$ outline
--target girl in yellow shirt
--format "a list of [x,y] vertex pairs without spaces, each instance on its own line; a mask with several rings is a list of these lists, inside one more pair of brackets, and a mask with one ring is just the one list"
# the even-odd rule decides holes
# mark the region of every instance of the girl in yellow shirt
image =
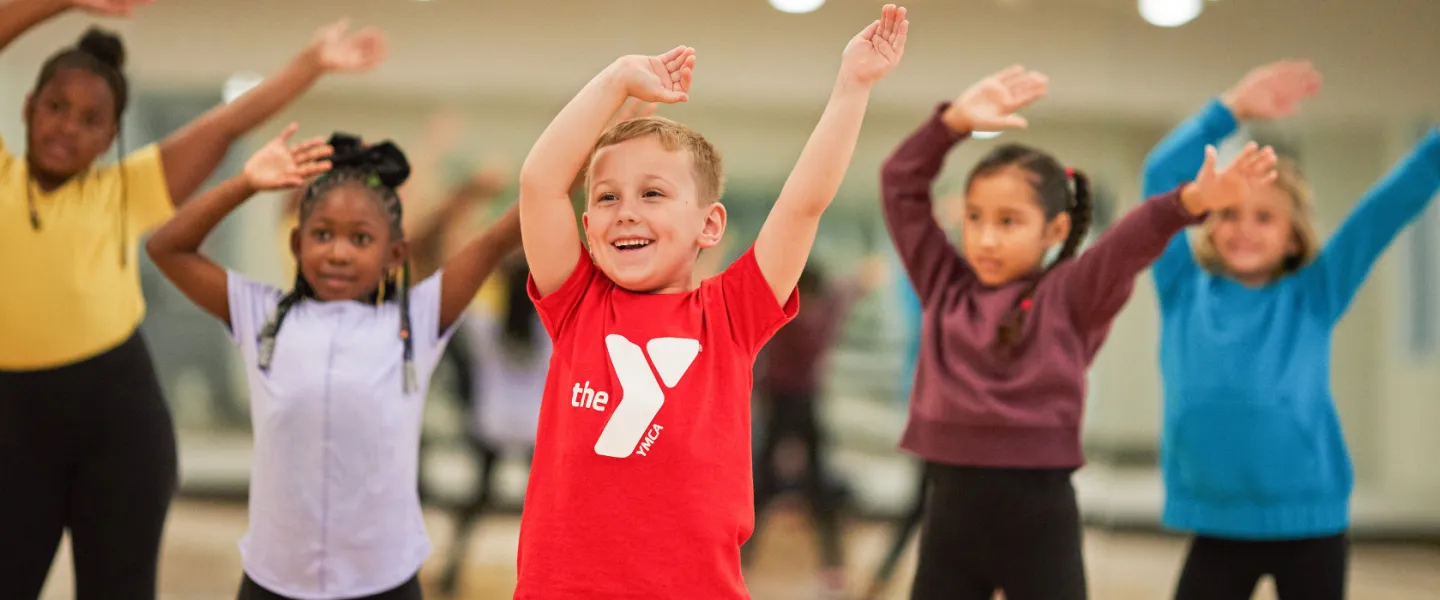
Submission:
[[[26,153],[17,157],[0,141],[0,280],[9,282],[0,302],[0,512],[0,599],[31,600],[39,596],[63,532],[70,530],[78,600],[153,600],[156,596],[156,566],[164,521],[178,476],[173,426],[144,342],[136,332],[145,312],[136,264],[138,237],[163,221],[213,173],[234,141],[275,114],[329,72],[369,70],[384,57],[384,39],[378,31],[349,32],[345,22],[327,27],[281,72],[235,101],[212,110],[158,143],[139,149],[113,165],[97,166],[95,161],[122,136],[121,119],[129,99],[122,42],[112,34],[91,28],[76,45],[61,50],[46,61],[25,101]],[[0,50],[35,25],[76,8],[101,16],[125,16],[150,0],[0,0]]]

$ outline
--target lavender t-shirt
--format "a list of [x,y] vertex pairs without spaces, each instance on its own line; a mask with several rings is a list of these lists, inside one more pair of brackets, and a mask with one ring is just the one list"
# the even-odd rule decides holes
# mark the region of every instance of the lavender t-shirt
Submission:
[[243,357],[249,389],[254,438],[249,504],[249,530],[239,544],[245,573],[266,590],[302,600],[327,600],[368,596],[397,587],[414,576],[430,552],[416,485],[423,403],[432,373],[454,329],[439,331],[440,273],[411,288],[409,305],[417,386],[413,392],[403,390],[403,345],[399,337],[400,311],[396,301],[376,306],[353,301],[322,302],[308,299],[294,304],[279,329],[268,374],[257,367],[259,333],[276,310],[283,292],[232,272],[228,276],[231,334]]

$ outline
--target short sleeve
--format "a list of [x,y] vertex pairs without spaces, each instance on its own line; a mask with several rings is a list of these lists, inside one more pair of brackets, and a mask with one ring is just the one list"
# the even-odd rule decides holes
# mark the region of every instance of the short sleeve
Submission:
[[271,286],[253,281],[233,271],[227,271],[227,292],[229,308],[229,329],[232,342],[242,349],[242,354],[249,360],[254,354],[255,343],[261,330],[277,308],[283,292]]
[[3,135],[0,135],[0,170],[8,169],[13,158],[4,140]]
[[538,314],[552,340],[556,340],[575,313],[589,288],[597,284],[608,281],[594,265],[588,252],[582,251],[572,272],[560,288],[542,298],[532,275],[527,280],[527,293],[537,309]]
[[725,313],[736,341],[752,355],[757,355],[760,350],[780,328],[795,317],[799,309],[799,294],[793,290],[783,307],[777,302],[775,295],[760,269],[752,247],[716,278],[711,280],[718,286],[723,299]]
[[439,318],[440,314],[442,270],[435,273],[410,289],[408,303],[414,347],[417,352],[422,352],[427,356],[436,356],[453,335],[459,325],[467,316],[463,313],[445,331],[439,329]]
[[174,212],[174,206],[166,179],[158,145],[151,144],[133,152],[120,163],[119,168],[123,170],[127,212],[132,234],[138,236],[156,227],[170,218]]

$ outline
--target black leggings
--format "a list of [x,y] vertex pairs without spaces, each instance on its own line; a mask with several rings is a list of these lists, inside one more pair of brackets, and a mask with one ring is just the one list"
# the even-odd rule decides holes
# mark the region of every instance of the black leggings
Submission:
[[843,567],[843,552],[839,527],[837,498],[826,486],[824,469],[825,441],[815,410],[813,393],[790,393],[776,392],[770,394],[763,445],[755,470],[755,525],[751,536],[742,549],[742,553],[747,562],[752,555],[762,528],[766,508],[779,492],[779,479],[775,463],[777,451],[783,441],[792,437],[801,442],[806,452],[806,465],[803,477],[805,494],[820,542],[822,564],[826,569]]
[[[398,587],[377,594],[354,598],[348,600],[422,600],[422,590],[417,575]],[[237,600],[294,600],[265,589],[253,581],[246,575],[242,580]]]
[[1277,594],[1281,600],[1340,600],[1345,598],[1349,548],[1347,535],[1341,534],[1327,537],[1277,541],[1247,541],[1202,537],[1193,538],[1177,587],[1175,600],[1249,600],[1262,575],[1270,575],[1274,578]]
[[0,371],[0,515],[0,599],[19,600],[38,599],[65,529],[71,533],[76,600],[154,600],[157,592],[157,565],[166,514],[178,480],[175,436],[172,421],[143,339],[138,333],[116,348],[78,363],[40,371]]
[[990,600],[995,590],[1003,590],[1007,600],[1083,600],[1088,596],[1082,549],[1082,529],[1071,476],[1073,469],[1020,469],[964,467],[931,463],[928,470],[929,488],[920,540],[919,559],[911,600]]

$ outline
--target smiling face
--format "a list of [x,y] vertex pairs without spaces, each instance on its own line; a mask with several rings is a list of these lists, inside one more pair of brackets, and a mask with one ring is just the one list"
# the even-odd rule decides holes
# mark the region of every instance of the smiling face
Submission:
[[1285,257],[1293,254],[1299,249],[1292,227],[1293,211],[1289,198],[1271,185],[1254,192],[1247,198],[1220,211],[1210,233],[1216,252],[1229,275],[1240,281],[1248,283],[1260,283],[1272,277],[1281,270]]
[[113,142],[118,130],[117,99],[105,79],[87,69],[75,67],[60,70],[26,100],[24,111],[27,125],[28,157],[36,175],[43,179],[63,181],[88,168]]
[[394,234],[394,228],[373,191],[355,182],[334,188],[323,195],[292,234],[292,250],[299,264],[301,272],[318,299],[325,301],[366,299],[377,290],[384,275],[400,266],[406,255],[406,243]]
[[1031,174],[1014,165],[988,175],[974,177],[960,205],[962,244],[965,256],[979,280],[989,286],[1001,285],[1039,270],[1048,249],[1066,239],[1070,228],[1069,214],[1061,213],[1048,220],[1036,194]]
[[698,167],[694,154],[684,147],[668,148],[660,135],[644,134],[601,146],[595,153],[590,167],[587,188],[587,207],[583,220],[587,244],[597,267],[620,287],[637,292],[671,293],[692,289],[692,276],[699,250],[716,246],[724,234],[726,210],[718,201],[715,179]]

